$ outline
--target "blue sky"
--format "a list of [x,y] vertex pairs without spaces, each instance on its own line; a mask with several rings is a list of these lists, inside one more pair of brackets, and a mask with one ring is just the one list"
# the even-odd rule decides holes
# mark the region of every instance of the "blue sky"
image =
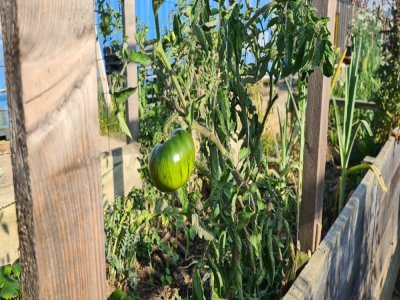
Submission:
[[[145,1],[141,0],[136,2],[136,13],[139,19],[139,23],[146,23],[149,28],[148,38],[153,38],[156,36],[154,24],[154,19],[152,10],[151,1],[149,0]],[[169,15],[170,11],[175,7],[177,0],[166,0],[159,12],[160,24],[163,29],[170,24]],[[0,33],[0,89],[5,87],[4,68],[3,47],[1,35],[1,30]],[[110,3],[116,3],[116,0],[110,0]],[[269,0],[262,0],[261,3],[265,3]],[[370,5],[373,1],[371,0]],[[255,0],[251,1],[256,2]]]

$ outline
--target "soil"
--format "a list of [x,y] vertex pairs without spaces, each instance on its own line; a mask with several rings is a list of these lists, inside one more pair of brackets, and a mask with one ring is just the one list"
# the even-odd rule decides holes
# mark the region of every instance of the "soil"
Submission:
[[328,144],[327,151],[327,161],[325,169],[324,193],[323,214],[323,226],[321,236],[322,240],[336,219],[338,214],[337,215],[338,199],[338,184],[341,172],[340,171],[340,159],[339,155],[337,151],[332,144]]

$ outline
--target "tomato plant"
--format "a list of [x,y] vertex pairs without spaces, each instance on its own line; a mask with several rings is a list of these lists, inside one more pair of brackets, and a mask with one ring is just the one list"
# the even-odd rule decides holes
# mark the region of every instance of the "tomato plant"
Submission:
[[[217,1],[199,0],[181,2],[173,16],[173,29],[162,37],[158,34],[158,40],[153,46],[155,59],[153,63],[157,77],[157,98],[172,109],[171,118],[200,134],[200,152],[196,172],[209,192],[204,195],[201,209],[193,208],[191,218],[192,228],[199,237],[208,243],[193,275],[193,294],[196,299],[210,298],[243,299],[266,297],[277,298],[281,293],[281,287],[294,278],[297,269],[303,262],[303,257],[296,247],[296,225],[291,220],[296,219],[296,205],[293,188],[284,185],[282,180],[271,178],[268,173],[268,161],[263,154],[261,140],[269,113],[278,97],[275,87],[277,81],[296,75],[298,79],[296,103],[304,117],[308,76],[315,68],[321,67],[325,75],[332,75],[334,57],[326,25],[328,20],[317,17],[315,9],[305,0],[273,1],[263,6],[259,5],[259,0],[254,6],[247,1]],[[269,77],[269,101],[265,112],[260,118],[249,95],[248,86],[258,81],[265,76]],[[157,11],[163,1],[154,1],[153,7],[157,21]],[[235,158],[233,148],[238,145],[241,149]]]

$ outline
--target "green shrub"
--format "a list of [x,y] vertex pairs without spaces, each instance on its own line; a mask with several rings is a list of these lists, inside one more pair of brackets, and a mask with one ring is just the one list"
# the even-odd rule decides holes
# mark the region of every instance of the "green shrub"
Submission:
[[375,96],[375,101],[378,105],[378,110],[374,120],[375,139],[377,143],[382,144],[386,141],[392,129],[400,126],[400,43],[400,1],[396,1],[391,12],[391,14],[386,21],[390,26],[383,45],[383,51],[384,60],[379,70],[378,75],[382,84],[380,89]]

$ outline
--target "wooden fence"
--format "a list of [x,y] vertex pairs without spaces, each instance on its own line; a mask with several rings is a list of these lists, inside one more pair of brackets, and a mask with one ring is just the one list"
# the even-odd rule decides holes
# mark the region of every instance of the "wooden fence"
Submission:
[[383,192],[372,171],[368,171],[361,183],[328,233],[284,299],[390,299],[398,272],[400,264],[400,245],[398,241],[400,236],[399,225],[400,179],[400,145],[390,138],[376,159],[374,164],[381,172],[388,191]]

